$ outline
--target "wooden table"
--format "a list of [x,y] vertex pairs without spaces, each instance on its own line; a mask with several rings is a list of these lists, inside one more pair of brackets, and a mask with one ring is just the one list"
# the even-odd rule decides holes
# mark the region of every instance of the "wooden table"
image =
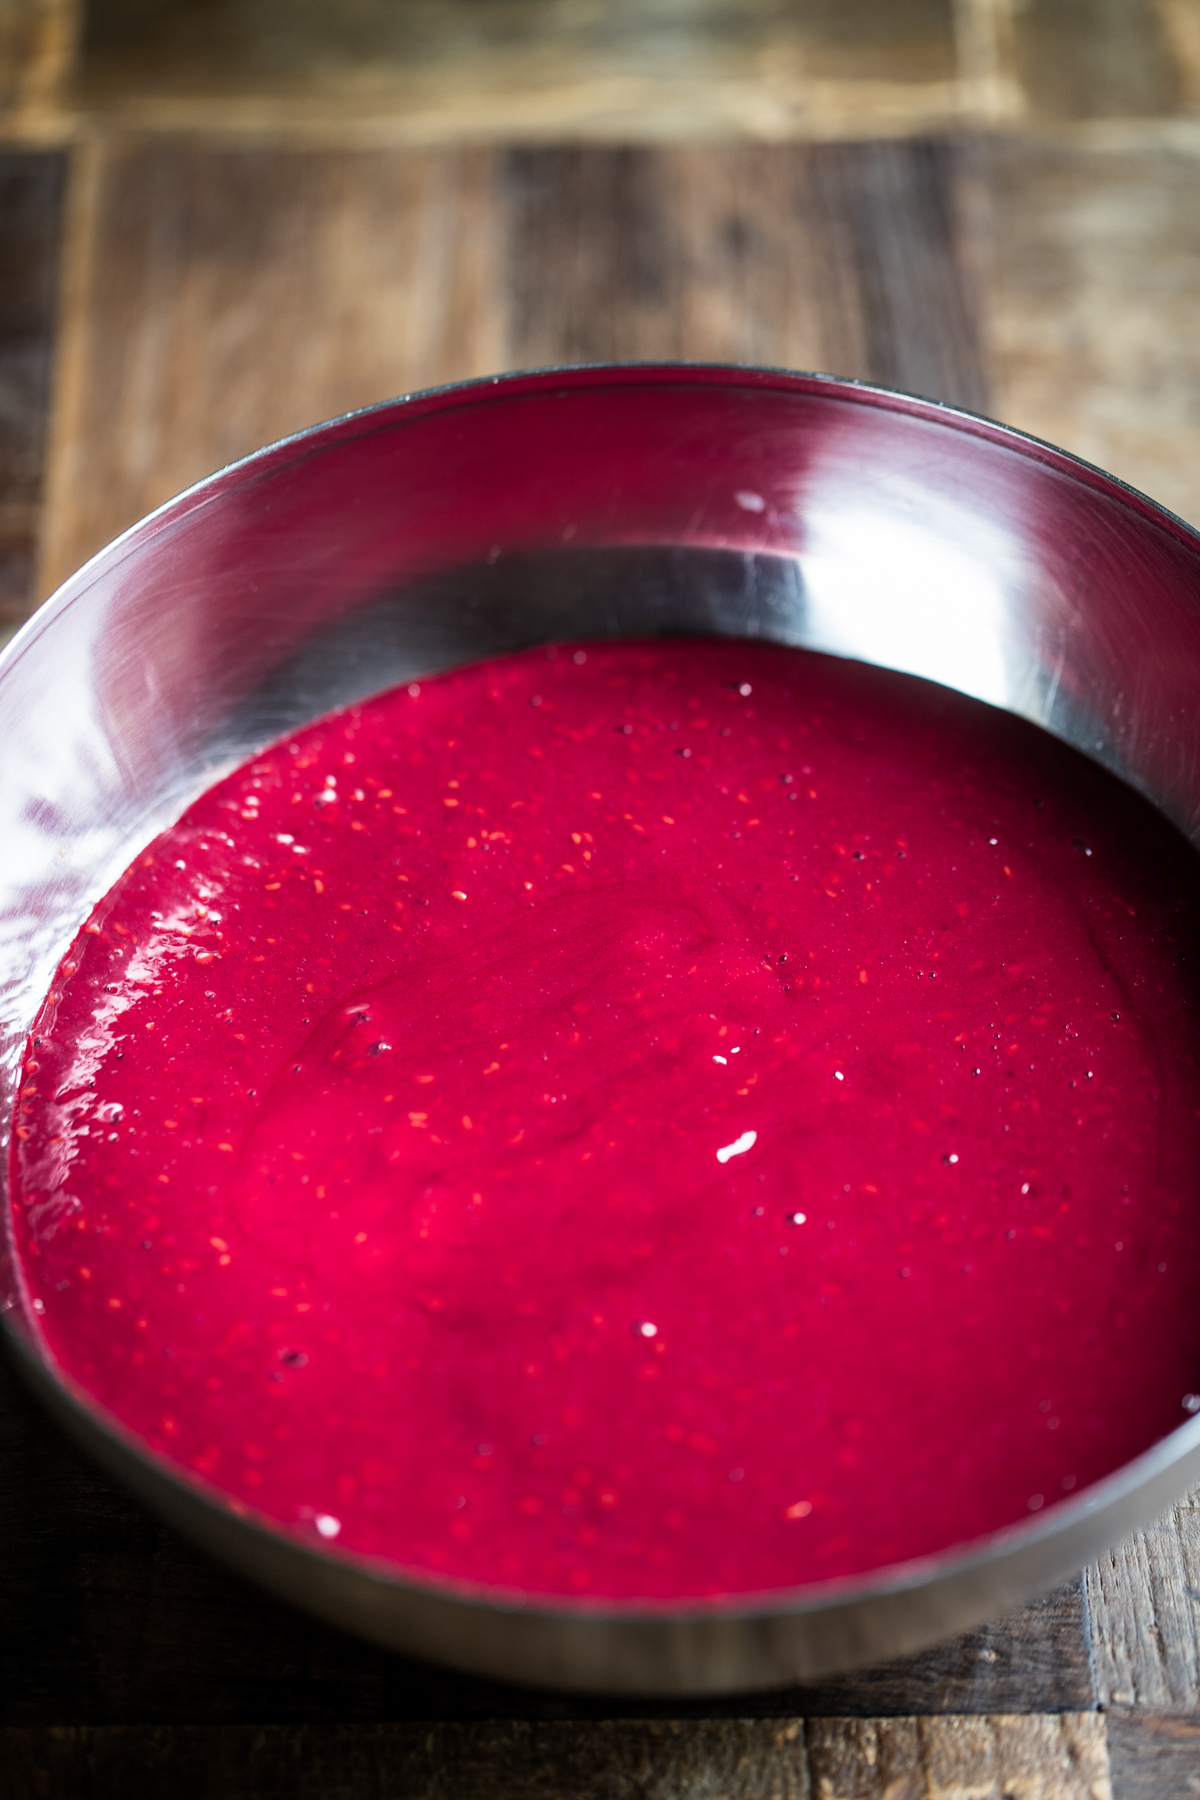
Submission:
[[[866,377],[980,408],[1097,460],[1200,523],[1200,0],[1085,0],[749,1],[737,32],[704,3],[670,58],[648,37],[658,15],[588,38],[580,11],[519,0],[482,23],[482,0],[396,10],[364,4],[349,50],[318,6],[227,0],[198,52],[196,6],[93,5],[82,46],[69,0],[22,0],[9,33],[0,172],[0,615],[9,625],[116,530],[209,469],[295,427],[395,392],[504,367],[607,358],[699,357],[821,368]],[[1200,1497],[1048,1599],[929,1655],[809,1689],[693,1706],[583,1701],[471,1681],[367,1648],[264,1598],[190,1550],[78,1458],[0,1364],[0,1794],[9,1797],[450,1797],[810,1796],[817,1800],[1167,1800],[1200,1792]]]

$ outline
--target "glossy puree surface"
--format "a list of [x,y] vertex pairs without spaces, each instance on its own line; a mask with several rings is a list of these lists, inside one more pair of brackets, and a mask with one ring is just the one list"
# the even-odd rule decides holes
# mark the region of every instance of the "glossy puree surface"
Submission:
[[1183,1422],[1200,1379],[1196,861],[1180,837],[1131,791],[1032,727],[917,680],[773,646],[687,640],[542,649],[420,682],[319,723],[262,754],[201,797],[101,901],[62,966],[30,1039],[13,1146],[14,1206],[22,1276],[48,1350],[70,1377],[162,1456],[285,1528],[418,1571],[545,1594],[669,1599],[777,1588],[862,1571],[972,1539],[1056,1504]]

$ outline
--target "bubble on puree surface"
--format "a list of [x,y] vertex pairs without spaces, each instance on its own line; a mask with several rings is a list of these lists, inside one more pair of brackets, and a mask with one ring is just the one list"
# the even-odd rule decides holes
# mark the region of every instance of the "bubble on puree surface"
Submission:
[[1200,1379],[1195,857],[1169,825],[1114,779],[1028,724],[914,679],[773,646],[680,640],[540,649],[413,684],[323,721],[272,747],[207,793],[123,875],[76,939],[30,1037],[14,1141],[15,1226],[22,1274],[46,1347],[65,1373],[161,1455],[285,1528],[420,1572],[556,1595],[694,1597],[777,1588],[859,1572],[970,1540],[1061,1502],[1182,1423]]

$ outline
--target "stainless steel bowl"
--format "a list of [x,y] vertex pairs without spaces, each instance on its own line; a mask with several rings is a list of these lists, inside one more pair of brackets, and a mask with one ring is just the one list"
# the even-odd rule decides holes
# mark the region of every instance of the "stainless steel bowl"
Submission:
[[[1031,719],[1103,762],[1154,800],[1193,839],[1200,827],[1200,536],[1143,497],[1068,455],[994,424],[935,404],[823,377],[719,367],[637,366],[522,374],[394,401],[295,436],[206,480],[117,539],[48,601],[0,659],[0,980],[3,984],[2,1117],[8,1130],[16,1055],[55,964],[89,909],[145,842],[232,763],[329,708],[434,669],[553,639],[699,630],[805,646],[927,676]],[[1200,1477],[1200,1417],[1073,1501],[997,1535],[891,1571],[732,1602],[659,1606],[545,1602],[440,1584],[302,1543],[239,1514],[216,1493],[155,1457],[66,1380],[45,1356],[8,1247],[0,1271],[0,1303],[19,1362],[63,1424],[125,1483],[225,1562],[327,1618],[380,1642],[490,1676],[635,1695],[729,1692],[782,1685],[903,1653],[973,1625],[1069,1575]]]

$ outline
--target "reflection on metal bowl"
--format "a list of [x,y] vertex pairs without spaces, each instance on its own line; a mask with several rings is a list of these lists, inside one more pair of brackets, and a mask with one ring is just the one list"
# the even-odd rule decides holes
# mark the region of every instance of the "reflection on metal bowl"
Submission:
[[[21,1041],[57,960],[89,909],[146,841],[221,773],[270,740],[336,706],[432,671],[551,640],[705,632],[804,646],[924,676],[1031,719],[1096,758],[1150,797],[1192,839],[1200,828],[1200,537],[1108,476],[1004,428],[922,401],[816,376],[670,365],[523,374],[393,402],[305,432],[205,481],[116,540],[41,609],[0,661],[0,960],[5,1118]],[[736,1602],[616,1605],[545,1602],[441,1585],[303,1543],[248,1517],[150,1454],[67,1382],[41,1352],[11,1256],[5,1256],[4,1317],[23,1368],[62,1422],[129,1486],[229,1564],[326,1617],[384,1643],[492,1676],[642,1695],[765,1689],[892,1656],[970,1626],[1052,1584],[1157,1511],[1200,1472],[1200,1419],[1190,1420],[1134,1463],[1039,1519],[904,1568]]]

